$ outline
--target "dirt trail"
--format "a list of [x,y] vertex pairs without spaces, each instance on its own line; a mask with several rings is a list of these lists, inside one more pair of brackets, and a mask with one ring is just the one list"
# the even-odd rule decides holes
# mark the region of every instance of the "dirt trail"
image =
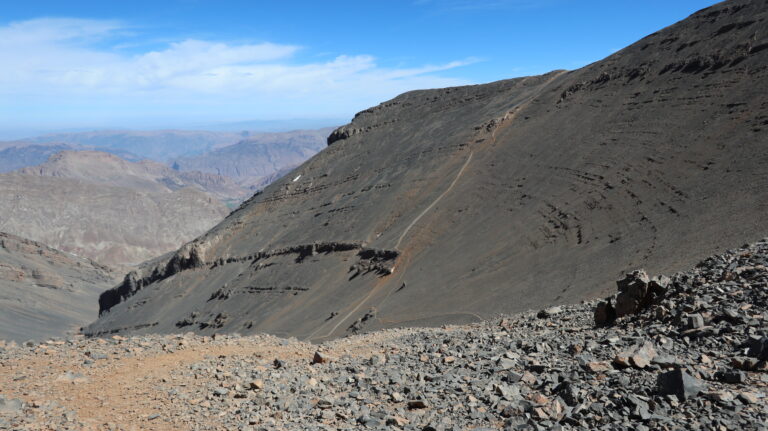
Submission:
[[472,158],[474,152],[470,152],[465,162],[454,179],[445,191],[442,193],[428,206],[417,216],[413,220],[406,228],[401,235],[394,248],[399,250],[401,244],[403,240],[413,226],[427,213],[446,195],[451,191],[461,177]]
[[[312,346],[296,343],[280,346],[272,343],[261,345],[244,341],[226,345],[200,344],[187,347],[180,345],[178,341],[172,345],[168,344],[171,352],[145,354],[142,347],[128,346],[120,350],[135,352],[136,356],[124,358],[113,356],[98,360],[90,367],[84,366],[83,361],[87,356],[72,353],[71,349],[63,352],[52,349],[40,349],[43,353],[3,362],[0,368],[0,381],[4,382],[1,395],[8,397],[18,397],[31,404],[42,404],[42,400],[54,400],[68,410],[74,410],[81,421],[90,425],[94,429],[103,429],[111,424],[120,424],[120,429],[172,430],[183,429],[180,422],[154,422],[154,415],[167,414],[172,408],[171,396],[158,389],[158,385],[172,378],[173,371],[181,369],[206,357],[237,356],[253,355],[278,358],[287,361],[311,358]],[[182,386],[200,384],[192,380],[180,381],[177,377],[173,377],[174,384]]]
[[[98,430],[114,428],[124,430],[176,430],[189,428],[189,418],[173,416],[179,399],[162,388],[170,383],[173,387],[186,388],[203,387],[214,378],[198,380],[192,374],[183,372],[193,364],[209,358],[261,358],[266,365],[275,359],[287,362],[309,364],[318,346],[297,341],[289,342],[272,337],[234,337],[222,342],[193,337],[170,336],[167,341],[150,343],[118,339],[105,341],[91,340],[79,347],[43,344],[31,351],[0,360],[0,395],[9,398],[20,398],[29,404],[43,408],[53,400],[59,408],[76,413],[78,420],[87,425],[85,429]],[[324,344],[321,348],[331,356],[369,356],[382,350],[380,346],[405,332],[380,332],[369,337],[353,337]],[[216,429],[216,417],[196,417],[197,424]],[[192,404],[205,403],[206,399],[190,399],[185,402]]]

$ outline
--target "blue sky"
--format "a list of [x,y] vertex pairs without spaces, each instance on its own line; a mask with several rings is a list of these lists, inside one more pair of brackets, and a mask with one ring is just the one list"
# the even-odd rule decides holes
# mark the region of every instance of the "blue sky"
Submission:
[[0,12],[0,138],[45,131],[97,128],[199,128],[218,123],[257,120],[312,119],[347,120],[356,112],[412,89],[469,84],[542,73],[555,69],[574,69],[598,60],[635,41],[716,2],[708,0],[581,1],[569,0],[236,1],[182,0],[160,1],[33,1],[5,2]]

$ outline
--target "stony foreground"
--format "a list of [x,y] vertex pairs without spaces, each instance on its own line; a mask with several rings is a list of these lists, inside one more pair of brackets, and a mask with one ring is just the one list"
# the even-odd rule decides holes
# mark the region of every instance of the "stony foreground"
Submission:
[[768,410],[768,243],[764,241],[702,261],[695,269],[647,284],[654,293],[650,301],[634,303],[642,309],[605,326],[595,327],[595,302],[506,316],[480,324],[429,329],[403,329],[364,334],[317,345],[267,336],[153,336],[126,338],[52,340],[38,345],[5,345],[0,351],[0,429],[237,429],[363,429],[448,430],[483,429],[542,430],[558,429],[611,430],[767,430]]

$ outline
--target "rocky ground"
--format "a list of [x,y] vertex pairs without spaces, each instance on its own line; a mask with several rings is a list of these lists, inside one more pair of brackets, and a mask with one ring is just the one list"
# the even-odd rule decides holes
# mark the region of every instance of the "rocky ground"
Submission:
[[356,429],[450,430],[481,429],[539,430],[767,430],[768,424],[768,239],[706,260],[690,271],[651,279],[640,271],[619,282],[621,293],[608,301],[584,303],[501,317],[481,324],[425,329],[396,329],[358,335],[318,345],[268,336],[217,336],[175,335],[54,340],[39,344],[4,344],[0,352],[0,429],[160,429],[309,430]]

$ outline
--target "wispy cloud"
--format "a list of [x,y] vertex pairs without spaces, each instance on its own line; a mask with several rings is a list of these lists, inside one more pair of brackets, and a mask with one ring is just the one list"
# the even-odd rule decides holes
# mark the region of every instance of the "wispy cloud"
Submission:
[[335,114],[365,107],[401,92],[417,88],[465,84],[465,80],[441,76],[440,72],[464,66],[478,60],[467,59],[436,65],[423,65],[407,68],[383,68],[371,55],[341,55],[322,61],[311,54],[302,57],[312,59],[302,62],[298,56],[311,48],[269,42],[240,44],[192,39],[178,40],[156,50],[128,54],[119,48],[131,42],[124,37],[127,32],[136,32],[128,25],[118,21],[51,18],[44,18],[0,25],[0,56],[3,60],[0,77],[0,113],[14,115],[13,105],[38,101],[42,113],[46,100],[61,108],[84,109],[84,113],[104,115],[103,109],[152,111],[178,109],[181,116],[189,105],[196,105],[198,115],[203,115],[204,106],[215,106],[217,114],[234,116],[237,110],[250,109],[239,117],[310,115],[319,109],[319,114]]

